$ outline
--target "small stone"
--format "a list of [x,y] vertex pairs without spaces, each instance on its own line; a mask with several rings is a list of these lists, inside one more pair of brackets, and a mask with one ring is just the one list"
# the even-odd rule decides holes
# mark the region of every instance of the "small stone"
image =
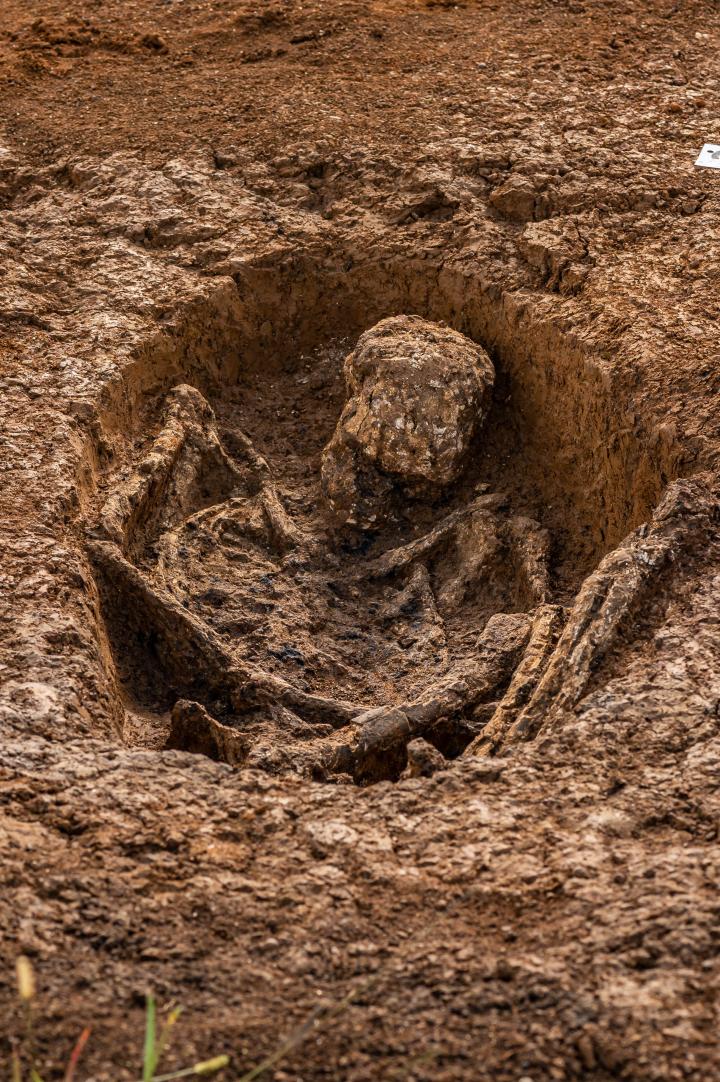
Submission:
[[409,741],[407,747],[408,764],[402,776],[404,778],[429,777],[438,771],[445,768],[447,764],[443,756],[434,746],[424,739],[419,738]]
[[497,979],[505,982],[512,981],[515,975],[515,969],[506,959],[499,959],[496,964],[495,969],[495,975]]
[[577,1039],[577,1049],[584,1068],[589,1071],[594,1070],[597,1066],[597,1062],[593,1042],[590,1036],[586,1032]]
[[159,53],[168,53],[168,47],[164,40],[156,33],[147,33],[140,38],[140,45],[143,47]]
[[223,762],[236,766],[244,762],[247,755],[247,745],[242,735],[232,728],[221,723],[211,716],[201,704],[186,700],[179,700],[172,709],[170,734],[165,745],[167,749],[176,749],[206,756],[215,761]]

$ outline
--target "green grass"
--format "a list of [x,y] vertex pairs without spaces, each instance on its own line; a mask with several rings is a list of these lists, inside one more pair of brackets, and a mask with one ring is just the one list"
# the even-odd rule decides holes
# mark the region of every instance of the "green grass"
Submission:
[[[161,1060],[169,1044],[172,1032],[182,1013],[182,1007],[172,1008],[163,1021],[159,1023],[156,1002],[153,994],[147,994],[146,1002],[145,1033],[142,1054],[142,1077],[136,1082],[173,1082],[177,1079],[212,1075],[230,1065],[230,1056],[224,1053],[170,1073],[158,1074]],[[36,993],[34,972],[28,958],[19,957],[16,964],[18,991],[24,1014],[25,1032],[19,1048],[12,1052],[10,1082],[44,1082],[36,1067],[34,1032],[34,1004]],[[275,1066],[314,1032],[344,1010],[373,983],[374,978],[356,988],[342,1000],[334,1004],[320,1004],[301,1025],[294,1030],[273,1052],[251,1069],[237,1078],[237,1082],[253,1082]],[[92,1027],[88,1026],[81,1033],[69,1057],[63,1076],[63,1082],[74,1082],[77,1068],[84,1049],[90,1037]]]
[[[163,1074],[157,1074],[161,1059],[168,1046],[172,1031],[182,1012],[182,1008],[176,1007],[171,1010],[159,1028],[155,998],[149,993],[146,998],[146,1018],[142,1065],[142,1078],[137,1082],[167,1082],[192,1076],[209,1076],[229,1065],[230,1057],[224,1053],[186,1068]],[[28,959],[21,955],[16,964],[17,987],[24,1014],[25,1033],[19,1051],[15,1049],[12,1054],[10,1082],[44,1082],[37,1069],[34,1036],[34,1002],[36,993],[34,972]],[[70,1055],[63,1076],[63,1082],[73,1082],[81,1055],[90,1037],[91,1026],[83,1030]]]

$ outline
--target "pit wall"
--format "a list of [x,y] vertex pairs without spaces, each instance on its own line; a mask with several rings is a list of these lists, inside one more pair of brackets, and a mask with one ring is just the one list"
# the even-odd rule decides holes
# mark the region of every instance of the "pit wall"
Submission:
[[682,473],[682,451],[659,420],[639,415],[629,390],[623,390],[623,359],[604,360],[562,329],[553,315],[554,299],[527,293],[502,293],[493,283],[483,283],[472,270],[400,258],[351,264],[326,266],[318,259],[298,256],[273,265],[249,265],[235,280],[221,278],[136,351],[115,382],[104,390],[80,488],[87,498],[94,492],[103,465],[102,446],[110,445],[119,460],[153,422],[160,398],[172,385],[186,380],[212,396],[237,380],[240,371],[286,367],[331,339],[353,339],[381,318],[402,312],[444,321],[486,347],[511,390],[512,419],[523,434],[525,463],[548,503],[560,507],[569,527],[584,537],[593,563],[647,517],[668,482]]

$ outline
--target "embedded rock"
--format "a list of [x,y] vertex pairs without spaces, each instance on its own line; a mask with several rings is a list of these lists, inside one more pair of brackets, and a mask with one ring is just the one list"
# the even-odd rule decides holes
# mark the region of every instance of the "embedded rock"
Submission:
[[200,703],[180,699],[174,706],[171,716],[171,728],[166,744],[166,749],[176,749],[206,756],[212,760],[226,763],[233,766],[241,765],[247,757],[248,747],[242,735],[231,727],[223,724],[212,717]]
[[499,187],[494,190],[490,197],[490,203],[502,216],[512,221],[523,222],[532,221],[535,215],[536,199],[536,189],[532,182],[526,177],[519,175],[513,175]]
[[423,738],[417,738],[408,742],[407,749],[408,764],[402,776],[404,778],[430,777],[439,770],[444,769],[447,765],[445,758],[435,747]]
[[366,529],[380,525],[391,511],[392,498],[399,487],[406,496],[431,495],[457,478],[472,437],[488,412],[495,368],[483,348],[456,331],[413,315],[387,318],[363,334],[344,364],[348,398],[334,434],[323,453],[322,471],[323,491],[328,504],[338,522]]

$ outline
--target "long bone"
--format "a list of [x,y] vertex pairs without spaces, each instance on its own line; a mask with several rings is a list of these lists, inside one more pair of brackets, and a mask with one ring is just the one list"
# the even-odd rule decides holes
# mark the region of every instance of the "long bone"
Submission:
[[96,532],[119,545],[127,555],[139,555],[148,536],[180,521],[196,508],[188,505],[187,496],[204,475],[213,476],[213,482],[218,491],[226,494],[242,483],[242,474],[225,452],[217,435],[213,411],[201,393],[191,386],[181,385],[172,390],[168,395],[163,425],[150,450],[127,480],[119,484],[103,506]]
[[[235,432],[227,441],[240,466],[227,454],[218,435],[214,414],[209,404],[198,390],[188,385],[181,385],[170,391],[163,425],[150,450],[127,480],[110,495],[100,513],[99,532],[102,537],[118,544],[126,555],[139,558],[147,541],[160,534],[213,509],[220,501],[227,501],[232,508],[234,495],[243,491],[260,503],[272,533],[280,546],[290,550],[304,540],[286,515],[272,478],[270,468],[246,436]],[[198,500],[210,502],[210,506],[198,509]]]
[[416,561],[431,556],[435,549],[450,537],[459,525],[471,516],[479,512],[486,512],[489,517],[506,503],[506,498],[501,494],[493,493],[479,496],[466,506],[451,513],[426,534],[410,543],[387,551],[378,557],[364,565],[361,573],[362,577],[383,577],[401,570]]
[[488,723],[463,752],[464,756],[493,754],[502,744],[521,710],[528,702],[547,666],[562,629],[564,620],[564,610],[558,605],[541,605],[533,614],[531,631],[527,647],[513,675],[505,695],[497,705]]
[[366,564],[358,574],[365,578],[380,578],[396,574],[409,567],[433,562],[443,546],[451,546],[451,557],[433,578],[438,610],[445,615],[461,606],[467,594],[472,593],[483,580],[492,566],[500,564],[507,571],[510,566],[515,567],[516,583],[520,597],[518,608],[532,607],[545,602],[548,592],[548,572],[549,534],[535,520],[518,516],[506,516],[498,514],[507,502],[503,495],[494,493],[477,497],[468,506],[451,513],[426,534],[410,543],[388,551]]
[[477,646],[477,654],[472,665],[458,669],[413,702],[393,707],[381,707],[367,711],[354,719],[357,732],[352,744],[331,749],[328,754],[328,768],[334,772],[352,774],[356,781],[365,782],[397,778],[406,764],[406,745],[411,738],[428,735],[441,724],[470,710],[480,702],[491,698],[509,677],[528,640],[530,632],[530,618],[523,614],[498,614],[489,620]]
[[622,544],[603,559],[596,571],[587,578],[580,591],[548,665],[526,705],[512,721],[505,714],[487,735],[482,734],[465,753],[488,754],[502,746],[534,738],[552,716],[575,707],[586,691],[594,671],[615,643],[628,617],[657,586],[663,570],[713,527],[718,517],[718,501],[705,478],[697,478],[673,482],[648,523],[631,533]]

